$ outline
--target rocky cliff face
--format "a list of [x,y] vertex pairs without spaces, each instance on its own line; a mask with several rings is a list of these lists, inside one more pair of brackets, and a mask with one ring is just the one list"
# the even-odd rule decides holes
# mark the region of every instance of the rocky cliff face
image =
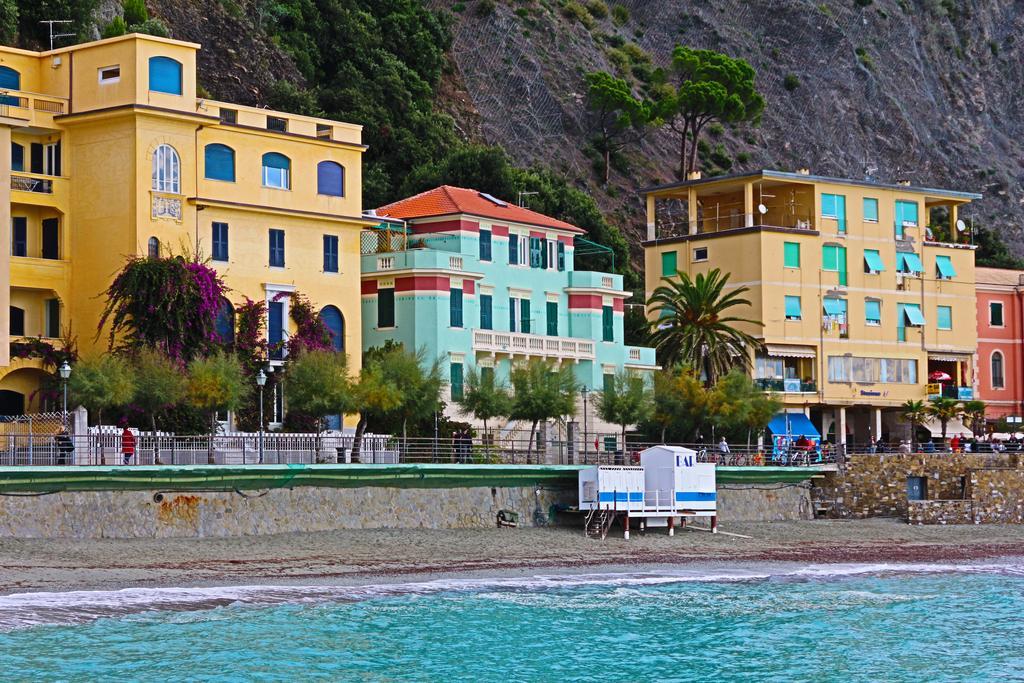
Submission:
[[[467,0],[463,4],[431,0],[436,9],[454,9],[452,67],[437,104],[453,114],[465,136],[502,146],[519,162],[560,168],[587,188],[637,245],[644,221],[636,188],[673,178],[676,144],[665,131],[652,134],[630,154],[626,164],[613,173],[610,191],[602,188],[586,150],[588,137],[581,75],[590,70],[624,68],[614,46],[634,43],[651,56],[654,66],[666,66],[673,46],[681,43],[745,57],[754,67],[768,104],[760,127],[727,129],[709,143],[722,146],[715,163],[734,172],[764,167],[791,169],[807,166],[815,173],[891,181],[906,179],[919,184],[982,192],[986,197],[966,214],[1001,231],[1017,255],[1024,255],[1021,197],[1024,118],[1019,111],[1024,90],[1024,7],[1012,0],[611,0],[607,6],[622,5],[628,12],[571,17],[557,0]],[[215,0],[150,0],[151,11],[170,23],[177,37],[203,42],[200,79],[214,95],[258,104],[274,78],[300,79],[289,60],[260,36],[258,24],[247,11],[231,12],[234,3]]]
[[630,19],[617,27],[611,17],[594,19],[591,27],[564,14],[552,3],[499,3],[492,13],[480,13],[471,1],[456,18],[453,59],[480,119],[483,138],[502,145],[523,164],[540,160],[587,178],[606,210],[618,211],[634,243],[641,235],[640,201],[632,190],[649,183],[673,179],[676,143],[665,133],[654,134],[643,144],[629,171],[612,178],[621,191],[614,198],[598,188],[584,149],[587,137],[581,75],[596,68],[615,72],[608,45],[622,39],[649,52],[655,65],[666,66],[674,44],[714,49],[747,59],[758,73],[757,83],[769,102],[760,127],[723,132],[721,140],[734,171],[766,167],[790,169],[807,166],[815,173],[887,181],[907,179],[919,184],[982,192],[986,197],[967,214],[1004,232],[1018,254],[1024,254],[1019,225],[1024,119],[1020,112],[1024,74],[1021,44],[1024,6],[1008,0],[877,0],[862,8],[853,0],[736,0],[668,1],[622,0]]

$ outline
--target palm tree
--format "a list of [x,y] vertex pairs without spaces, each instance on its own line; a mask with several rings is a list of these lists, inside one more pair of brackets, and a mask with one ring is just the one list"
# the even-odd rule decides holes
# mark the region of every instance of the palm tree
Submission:
[[963,414],[963,408],[961,404],[952,398],[939,397],[933,399],[927,409],[928,414],[939,420],[941,425],[941,434],[944,445],[946,443],[947,425],[949,421],[955,419]]
[[963,408],[963,412],[970,420],[972,430],[977,437],[980,433],[984,436],[986,424],[985,421],[986,405],[983,401],[979,400],[964,401]]
[[729,275],[716,268],[705,274],[698,274],[692,280],[687,273],[677,272],[678,280],[666,277],[647,302],[648,308],[658,316],[651,324],[650,342],[658,349],[660,362],[665,368],[681,363],[702,370],[707,386],[713,386],[716,380],[739,363],[749,370],[751,361],[748,349],[760,350],[764,344],[753,336],[736,328],[735,324],[763,325],[760,321],[728,315],[728,310],[738,306],[750,306],[751,302],[741,296],[750,290],[746,287],[738,287],[725,293]]
[[902,418],[911,425],[911,442],[912,444],[916,436],[916,428],[926,423],[929,415],[929,409],[922,400],[908,400],[901,405]]

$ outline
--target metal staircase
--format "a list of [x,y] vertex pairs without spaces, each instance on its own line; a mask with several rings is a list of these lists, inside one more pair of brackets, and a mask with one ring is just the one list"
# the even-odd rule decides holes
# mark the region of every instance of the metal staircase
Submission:
[[617,516],[617,512],[605,509],[592,509],[587,517],[585,525],[585,534],[587,538],[596,538],[605,539],[612,524]]

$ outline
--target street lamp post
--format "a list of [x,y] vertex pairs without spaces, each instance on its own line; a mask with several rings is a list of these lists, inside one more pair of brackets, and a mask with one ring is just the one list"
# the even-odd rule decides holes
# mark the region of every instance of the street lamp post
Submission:
[[68,382],[71,372],[71,367],[67,361],[65,360],[59,368],[59,374],[61,378],[63,387],[63,422],[65,429],[68,425],[67,412],[67,392]]
[[583,402],[583,433],[582,437],[584,452],[584,463],[589,465],[588,453],[589,449],[587,433],[587,423],[588,417],[587,402],[589,393],[589,389],[584,385],[581,391]]
[[256,381],[259,391],[259,440],[258,445],[259,459],[259,463],[262,464],[264,455],[264,419],[263,392],[267,379],[266,375],[262,369],[257,372]]

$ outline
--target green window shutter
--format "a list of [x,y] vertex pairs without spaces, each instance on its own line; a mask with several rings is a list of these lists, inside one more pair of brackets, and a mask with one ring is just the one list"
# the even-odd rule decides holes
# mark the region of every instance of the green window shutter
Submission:
[[784,242],[784,267],[791,268],[800,268],[800,244],[795,242]]
[[518,255],[518,236],[514,234],[510,234],[508,238],[509,258],[509,265],[518,265],[519,260]]
[[389,328],[395,326],[395,309],[394,288],[387,288],[385,289],[379,289],[377,294],[378,298],[378,315],[377,328]]
[[529,252],[530,250],[529,258],[530,260],[529,265],[533,268],[540,268],[542,260],[541,251],[541,238],[531,237],[529,239]]
[[841,195],[836,195],[836,218],[838,223],[837,230],[840,233],[846,233],[847,229],[846,213],[845,200],[845,196]]
[[480,297],[480,329],[489,330],[493,329],[493,312],[492,307],[493,305],[492,296],[481,294]]
[[677,251],[674,250],[661,253],[662,271],[662,277],[671,277],[676,275],[678,271],[677,264]]
[[509,302],[509,331],[513,332],[517,330],[516,303],[517,300],[513,297],[510,297]]
[[480,375],[481,383],[487,385],[494,385],[494,368],[492,367],[482,366],[484,367],[480,367]]
[[548,241],[545,239],[540,239],[541,268],[546,270],[549,266],[548,251]]
[[614,310],[612,306],[603,306],[602,311],[602,339],[606,342],[614,342]]
[[552,302],[548,301],[546,305],[547,334],[550,336],[558,336],[558,306],[557,302]]
[[863,220],[867,221],[878,222],[878,200],[875,198],[864,198],[863,203]]
[[936,260],[937,274],[940,279],[951,279],[956,276],[956,272],[953,266],[950,255],[937,255]]
[[614,386],[615,378],[614,374],[607,374],[607,373],[603,375],[602,391],[607,392],[614,392]]
[[480,230],[479,235],[479,259],[482,261],[491,261],[492,257],[492,234],[490,230]]
[[801,311],[801,301],[800,296],[790,295],[785,295],[785,318],[792,320],[800,320],[802,316]]
[[936,320],[937,328],[941,330],[952,330],[952,308],[949,306],[938,306]]
[[460,363],[451,363],[450,370],[450,374],[451,396],[453,400],[462,400],[464,395],[463,372],[463,365]]
[[925,320],[918,304],[904,304],[904,311],[908,325],[917,326],[925,326]]
[[531,329],[530,320],[530,299],[520,299],[520,331],[524,333],[530,333]]
[[865,300],[865,323],[876,325],[881,323],[880,301],[874,300]]
[[878,273],[884,271],[884,266],[879,251],[867,249],[864,252],[865,268],[865,272]]
[[846,247],[837,247],[836,251],[837,265],[837,269],[839,273],[839,284],[842,286],[847,286],[848,280]]
[[831,245],[823,245],[822,250],[822,269],[828,271],[838,271],[838,247]]
[[459,288],[450,288],[450,326],[460,328],[463,326],[463,290]]
[[836,195],[832,194],[821,194],[821,213],[822,217],[835,218],[838,216],[837,211]]

